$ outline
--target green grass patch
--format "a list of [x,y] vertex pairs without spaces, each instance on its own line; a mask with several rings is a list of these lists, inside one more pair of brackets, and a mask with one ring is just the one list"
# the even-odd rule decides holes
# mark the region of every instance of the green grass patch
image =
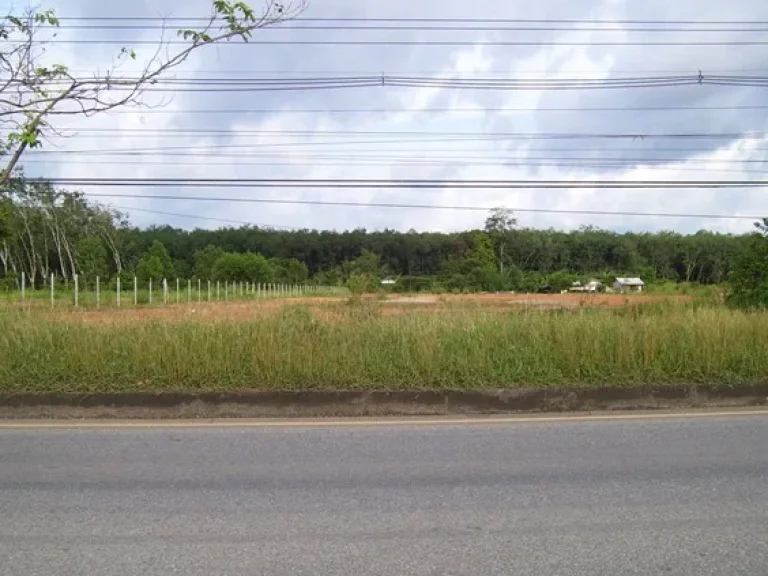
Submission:
[[634,306],[623,309],[593,309],[495,312],[446,308],[439,311],[387,315],[376,300],[354,300],[334,305],[332,319],[302,304],[290,305],[277,316],[211,321],[191,319],[90,322],[86,311],[59,319],[37,310],[0,310],[0,392],[69,392],[202,391],[332,389],[479,389],[529,387],[588,387],[694,383],[709,385],[733,385],[764,380],[768,374],[768,312],[739,312],[710,304],[675,304]]

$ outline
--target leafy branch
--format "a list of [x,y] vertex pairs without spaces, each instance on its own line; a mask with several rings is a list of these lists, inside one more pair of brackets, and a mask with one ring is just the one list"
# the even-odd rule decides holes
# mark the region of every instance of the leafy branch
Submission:
[[202,29],[180,29],[175,34],[188,43],[174,54],[170,50],[170,43],[164,39],[165,27],[153,56],[147,60],[138,74],[127,76],[117,74],[120,64],[137,59],[136,51],[127,47],[122,47],[117,56],[117,63],[104,74],[86,78],[76,77],[65,64],[45,64],[46,46],[57,37],[60,21],[53,10],[29,11],[21,16],[8,15],[0,24],[0,131],[3,135],[0,144],[0,155],[7,156],[0,178],[0,186],[5,185],[26,150],[40,147],[47,137],[59,134],[52,124],[52,119],[61,116],[90,116],[129,106],[152,108],[143,98],[147,89],[187,60],[192,53],[205,46],[238,39],[246,42],[250,40],[255,30],[279,24],[298,16],[306,7],[307,0],[292,0],[288,3],[268,0],[263,12],[258,14],[244,1],[213,0],[211,15]]

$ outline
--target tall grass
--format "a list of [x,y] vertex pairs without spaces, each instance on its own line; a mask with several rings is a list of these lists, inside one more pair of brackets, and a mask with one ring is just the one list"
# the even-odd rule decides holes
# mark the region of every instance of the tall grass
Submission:
[[710,305],[639,306],[622,310],[588,309],[566,311],[490,312],[445,308],[439,313],[383,314],[377,301],[366,301],[319,310],[299,305],[287,307],[279,316],[211,321],[180,319],[170,322],[138,320],[95,323],[86,312],[62,319],[35,311],[0,311],[0,392],[59,391],[63,392],[210,391],[253,389],[460,389],[691,383],[736,385],[768,378],[768,313],[744,313]]

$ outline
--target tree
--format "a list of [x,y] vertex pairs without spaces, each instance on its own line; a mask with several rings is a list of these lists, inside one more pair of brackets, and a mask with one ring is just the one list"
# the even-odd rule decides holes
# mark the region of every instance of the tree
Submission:
[[294,258],[274,258],[270,260],[270,264],[274,272],[274,278],[276,282],[291,284],[297,284],[305,282],[309,276],[307,266],[302,262]]
[[217,259],[212,270],[213,279],[222,281],[241,282],[260,282],[262,283],[274,281],[274,271],[265,257],[257,253],[225,253]]
[[517,219],[513,217],[513,211],[503,208],[494,208],[490,213],[485,222],[485,232],[492,238],[499,268],[499,272],[503,275],[504,271],[504,262],[508,233],[516,227],[517,223]]
[[471,288],[476,290],[481,289],[491,290],[498,289],[498,279],[496,267],[492,241],[489,236],[481,231],[477,230],[461,234],[461,241],[457,243],[453,254],[443,263],[443,273],[445,285],[453,289]]
[[213,279],[213,269],[216,262],[225,252],[217,246],[210,244],[194,253],[194,274],[197,278],[204,279]]
[[742,251],[733,264],[729,277],[729,289],[727,295],[727,301],[733,306],[743,308],[768,308],[768,218],[764,218],[761,222],[754,223],[759,232],[750,235],[746,249]]
[[136,270],[136,276],[142,281],[147,281],[150,279],[157,281],[163,279],[173,278],[175,274],[173,262],[165,246],[159,241],[155,240],[149,249],[139,261]]
[[5,139],[2,152],[10,155],[0,175],[0,184],[7,182],[26,149],[39,147],[46,138],[58,134],[51,120],[64,116],[90,116],[127,106],[147,106],[143,98],[147,88],[160,82],[172,71],[186,61],[192,53],[203,47],[240,38],[247,42],[255,30],[281,23],[296,16],[305,8],[307,0],[294,0],[289,4],[274,0],[267,0],[264,12],[258,14],[242,0],[213,0],[211,15],[202,29],[178,29],[177,34],[182,43],[179,50],[171,52],[169,42],[161,38],[154,54],[142,67],[140,72],[127,75],[118,73],[121,61],[137,59],[135,51],[125,46],[117,53],[117,65],[105,73],[79,77],[65,64],[49,62],[45,46],[55,39],[60,21],[53,9],[29,10],[22,14],[7,16],[0,24],[0,116],[4,126]]
[[104,278],[108,276],[107,250],[104,245],[98,238],[92,236],[81,238],[77,245],[77,251],[80,274],[86,282],[94,282],[97,277]]

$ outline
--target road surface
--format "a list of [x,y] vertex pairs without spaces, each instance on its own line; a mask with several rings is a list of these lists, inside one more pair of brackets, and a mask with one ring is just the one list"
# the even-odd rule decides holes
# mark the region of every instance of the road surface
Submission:
[[768,415],[696,418],[510,423],[291,427],[16,429],[0,428],[0,575],[185,575],[355,576],[364,575],[606,575],[641,574],[686,575],[765,575],[768,568]]

